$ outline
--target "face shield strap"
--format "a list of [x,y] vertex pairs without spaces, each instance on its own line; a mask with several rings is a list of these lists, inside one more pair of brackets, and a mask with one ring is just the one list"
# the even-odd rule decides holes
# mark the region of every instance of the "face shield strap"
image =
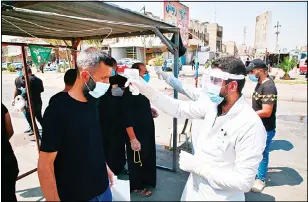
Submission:
[[244,75],[240,75],[232,74],[218,70],[214,69],[216,70],[210,69],[209,72],[209,76],[212,77],[218,78],[226,81],[227,80],[231,79],[234,80],[241,80],[245,78],[245,76]]

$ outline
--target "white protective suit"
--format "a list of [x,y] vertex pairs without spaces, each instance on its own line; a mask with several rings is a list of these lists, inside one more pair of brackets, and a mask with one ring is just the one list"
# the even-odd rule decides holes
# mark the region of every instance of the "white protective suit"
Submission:
[[217,107],[205,105],[206,94],[202,93],[196,102],[176,100],[153,89],[145,81],[140,81],[133,83],[133,80],[126,83],[139,84],[140,92],[146,96],[155,106],[173,117],[191,119],[203,119],[200,133],[198,137],[198,141],[194,142],[195,154],[193,155],[186,153],[191,156],[186,165],[192,170],[187,182],[181,198],[182,201],[245,201],[244,192],[249,192],[253,184],[266,142],[266,132],[261,120],[255,112],[245,101],[242,95],[225,116],[217,116]]

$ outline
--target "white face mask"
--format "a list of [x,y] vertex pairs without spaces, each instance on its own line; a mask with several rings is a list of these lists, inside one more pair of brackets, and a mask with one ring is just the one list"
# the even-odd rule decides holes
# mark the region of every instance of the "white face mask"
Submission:
[[108,90],[110,86],[110,84],[108,84],[101,82],[96,82],[90,74],[91,79],[94,81],[95,81],[95,88],[91,91],[87,84],[85,83],[88,89],[89,89],[89,93],[92,97],[97,98],[98,98],[104,95]]

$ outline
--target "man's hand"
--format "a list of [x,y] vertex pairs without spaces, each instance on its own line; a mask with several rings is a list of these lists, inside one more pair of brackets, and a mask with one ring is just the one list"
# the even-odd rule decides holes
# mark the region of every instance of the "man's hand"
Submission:
[[168,74],[165,72],[164,72],[159,68],[155,68],[156,73],[159,79],[162,80],[166,80],[168,78]]
[[[141,94],[145,96],[146,96],[151,102],[153,98],[154,100],[156,95],[157,97],[157,91],[152,88],[143,78],[141,78],[137,80],[135,79],[128,79],[125,85],[125,87],[127,87],[132,86],[134,89],[137,88]],[[131,90],[131,89],[129,90],[133,93]]]
[[134,139],[130,141],[131,143],[131,147],[133,151],[140,151],[141,149],[141,145],[139,141],[135,138],[136,139]]
[[107,164],[106,163],[107,170],[109,181],[110,188],[114,183],[114,174],[111,170]]

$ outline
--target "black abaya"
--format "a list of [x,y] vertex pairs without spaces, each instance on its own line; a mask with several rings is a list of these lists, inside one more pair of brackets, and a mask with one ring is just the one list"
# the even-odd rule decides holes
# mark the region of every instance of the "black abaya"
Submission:
[[[154,121],[152,116],[150,103],[148,99],[144,96],[140,94],[137,96],[130,95],[132,94],[126,90],[126,91],[123,97],[124,99],[125,120],[124,120],[126,128],[133,127],[136,137],[139,141],[141,145],[140,158],[141,158],[142,166],[140,166],[140,163],[134,163],[134,152],[131,148],[130,142],[128,141],[126,142],[127,158],[129,172],[130,186],[131,191],[138,189],[139,190],[143,189],[149,186],[156,187],[156,157],[155,134],[155,130]],[[136,161],[140,160],[136,151]]]
[[103,138],[103,142],[104,150],[106,161],[109,167],[115,175],[119,175],[123,170],[126,162],[125,151],[125,142],[127,135],[126,130],[123,123],[123,117],[122,113],[123,113],[122,107],[123,97],[119,97],[111,96],[110,89],[105,95],[100,98],[99,109],[101,128]]

